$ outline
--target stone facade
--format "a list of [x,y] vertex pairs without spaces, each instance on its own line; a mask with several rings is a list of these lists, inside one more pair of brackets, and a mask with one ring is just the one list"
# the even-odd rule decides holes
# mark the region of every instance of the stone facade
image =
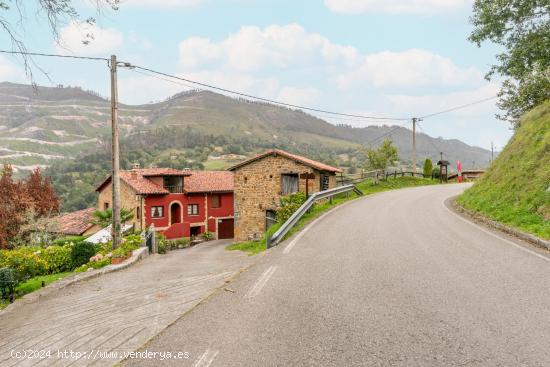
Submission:
[[[336,187],[336,176],[334,172],[322,172],[304,164],[280,155],[269,155],[234,169],[235,231],[235,241],[244,241],[254,238],[261,238],[266,231],[266,210],[277,210],[282,192],[282,174],[295,173],[315,173],[315,179],[309,180],[309,194],[320,191],[321,175],[327,175],[329,179],[329,188]],[[305,192],[306,179],[299,179],[299,192]]]
[[[128,210],[133,210],[134,216],[132,220],[126,223],[134,225],[137,230],[141,230],[145,228],[144,209],[144,201],[142,197],[136,194],[136,193],[127,183],[120,179],[120,195],[121,207]],[[112,184],[110,183],[99,192],[98,203],[98,210],[105,210],[105,204],[107,204],[109,208],[112,208]],[[139,213],[139,220],[138,217],[138,211]]]

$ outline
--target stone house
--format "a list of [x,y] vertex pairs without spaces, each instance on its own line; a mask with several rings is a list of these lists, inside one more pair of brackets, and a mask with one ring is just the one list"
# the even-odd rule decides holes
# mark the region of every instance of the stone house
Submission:
[[272,222],[281,197],[297,192],[306,192],[306,179],[300,178],[301,174],[309,173],[312,178],[307,180],[308,184],[308,193],[312,193],[336,187],[336,174],[343,172],[339,169],[311,159],[279,150],[271,150],[244,161],[229,168],[234,174],[235,239],[237,242],[261,237]]
[[[134,218],[127,224],[133,224],[138,231],[152,225],[169,239],[194,236],[198,235],[207,231],[213,233],[216,239],[233,238],[233,173],[225,171],[203,171],[177,170],[169,168],[156,168],[140,169],[138,165],[131,170],[120,172],[120,187],[121,207],[130,210],[134,213]],[[111,178],[109,175],[95,190],[99,192],[98,209],[103,210],[112,207],[112,189]]]

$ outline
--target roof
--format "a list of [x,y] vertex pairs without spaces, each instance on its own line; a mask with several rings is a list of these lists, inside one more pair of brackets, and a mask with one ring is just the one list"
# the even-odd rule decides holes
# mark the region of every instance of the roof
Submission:
[[184,191],[187,193],[220,192],[233,192],[233,173],[226,171],[190,171],[191,175],[184,180]]
[[446,166],[450,165],[450,162],[446,160],[441,160],[437,162],[437,165],[442,165]]
[[[167,176],[189,176],[190,172],[187,170],[178,170],[170,168],[148,168],[144,169],[137,169],[120,171],[120,179],[126,183],[138,194],[146,195],[149,194],[168,194],[169,191],[151,181],[146,177]],[[96,189],[96,191],[101,191],[105,185],[109,183],[111,179],[110,174]]]
[[302,156],[301,156],[277,149],[273,149],[265,152],[235,165],[229,168],[228,170],[232,171],[236,169],[249,164],[256,161],[264,158],[268,156],[275,156],[279,155],[294,161],[298,162],[315,169],[321,171],[326,171],[330,172],[339,173],[344,172],[340,169]]
[[[155,168],[153,169],[136,169],[128,171],[120,171],[120,179],[130,186],[137,194],[144,195],[162,195],[171,193],[167,189],[153,182],[149,177],[162,176],[187,176],[184,180],[184,192],[189,193],[218,192],[233,192],[233,173],[225,171],[204,171],[176,170],[169,168]],[[100,192],[111,180],[111,176],[108,176],[95,190]]]
[[94,225],[89,222],[92,218],[92,214],[96,209],[92,207],[63,215],[56,217],[55,219],[58,223],[58,232],[68,235],[81,235]]

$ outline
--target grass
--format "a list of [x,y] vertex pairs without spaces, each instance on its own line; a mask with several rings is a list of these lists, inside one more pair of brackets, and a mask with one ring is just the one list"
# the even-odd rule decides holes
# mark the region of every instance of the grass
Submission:
[[221,160],[210,160],[206,161],[203,163],[205,171],[206,170],[224,170],[229,167],[233,164],[235,163],[230,161],[226,160],[219,159]]
[[[54,282],[64,278],[75,273],[73,272],[64,272],[55,274],[45,275],[34,277],[18,285],[15,291],[17,299],[25,295],[33,292],[41,288],[42,288],[42,282],[43,280],[46,286]],[[0,310],[8,306],[9,302],[5,300],[0,300]]]
[[[391,190],[409,187],[421,186],[438,184],[439,181],[426,178],[406,177],[400,177],[396,178],[389,178],[385,181],[382,181],[375,185],[370,181],[364,181],[356,186],[366,195]],[[345,202],[358,198],[359,196],[353,192],[348,194],[341,194],[333,198],[332,201],[325,201],[315,204],[284,237],[287,238],[298,232],[315,219],[325,212]],[[237,250],[245,252],[252,256],[267,250],[266,239],[274,234],[281,225],[278,223],[270,228],[261,240],[255,241],[248,241],[227,246],[226,250],[232,251]]]
[[545,239],[550,239],[550,102],[546,102],[523,117],[519,127],[510,141],[483,177],[457,200],[460,205],[479,213],[489,218]]

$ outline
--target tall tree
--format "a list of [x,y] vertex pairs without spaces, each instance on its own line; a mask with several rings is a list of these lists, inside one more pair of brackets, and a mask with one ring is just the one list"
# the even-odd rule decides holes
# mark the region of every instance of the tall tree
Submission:
[[44,178],[42,175],[40,168],[37,168],[29,174],[29,176],[25,182],[25,187],[30,198],[31,198],[34,211],[37,217],[50,216],[59,213],[60,205],[60,199],[56,196],[50,177]]
[[9,241],[18,234],[21,226],[25,223],[27,210],[32,207],[32,201],[28,194],[24,185],[22,182],[15,182],[13,179],[13,171],[11,165],[4,165],[0,179],[0,248],[5,248],[9,247]]
[[504,47],[505,51],[497,55],[498,64],[493,66],[485,78],[490,79],[498,74],[505,77],[499,96],[499,106],[505,113],[497,116],[501,119],[510,121],[516,128],[521,116],[525,113],[546,100],[550,99],[550,0],[475,0],[471,22],[474,27],[469,39],[480,47],[483,42],[489,41]]
[[387,139],[376,149],[367,149],[367,158],[369,163],[369,167],[373,169],[385,170],[389,165],[394,163],[399,159],[398,150],[393,144],[392,140]]
[[433,167],[433,163],[431,159],[426,157],[423,168],[423,173],[424,177],[429,177],[432,175]]

